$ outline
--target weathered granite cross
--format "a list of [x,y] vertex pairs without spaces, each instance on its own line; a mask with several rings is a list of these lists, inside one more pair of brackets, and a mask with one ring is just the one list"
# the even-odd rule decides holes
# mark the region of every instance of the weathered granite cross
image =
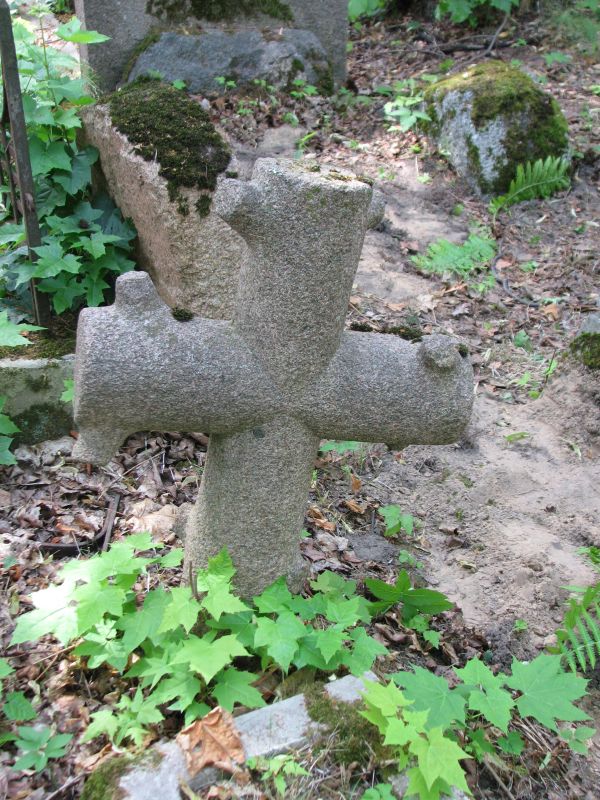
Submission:
[[75,379],[75,414],[80,434],[75,455],[88,462],[105,463],[128,435],[139,430],[183,430],[210,433],[210,443],[199,498],[187,521],[185,569],[199,566],[226,545],[238,569],[238,586],[245,595],[256,593],[282,574],[293,583],[301,573],[299,541],[312,470],[321,438],[385,442],[399,449],[411,443],[437,444],[455,441],[467,423],[472,405],[473,385],[471,364],[451,338],[434,334],[416,345],[392,335],[344,332],[344,320],[366,230],[381,218],[369,183],[332,171],[266,159],[257,161],[251,181],[223,180],[214,199],[218,213],[244,237],[250,249],[240,277],[236,315],[232,322],[196,318],[186,322],[177,321],[159,297],[146,273],[130,273],[118,279],[114,307],[83,310],[79,322]]

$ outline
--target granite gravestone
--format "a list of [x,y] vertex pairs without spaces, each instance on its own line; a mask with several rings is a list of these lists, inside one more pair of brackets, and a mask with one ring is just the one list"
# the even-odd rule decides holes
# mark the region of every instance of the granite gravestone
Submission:
[[[81,56],[89,64],[100,86],[105,90],[113,89],[123,76],[124,69],[141,42],[155,29],[167,30],[170,24],[161,17],[147,11],[153,6],[147,0],[75,0],[75,11],[86,29],[100,31],[111,38],[100,47],[89,48],[84,44],[80,46]],[[283,0],[283,6],[290,11],[283,19],[278,16],[271,17],[261,13],[249,17],[241,14],[234,20],[241,25],[263,30],[268,26],[274,33],[285,26],[314,33],[329,57],[336,85],[343,85],[346,77],[346,49],[348,30],[347,0]],[[206,27],[201,11],[201,3],[194,3],[194,9],[198,19],[193,20]],[[186,2],[169,4],[186,10]],[[267,7],[265,3],[255,2],[256,8]],[[224,0],[223,6],[231,9],[231,2]],[[227,23],[230,28],[231,19],[227,19]],[[212,7],[219,6],[212,1]],[[247,8],[253,4],[246,3]]]
[[435,334],[415,344],[390,335],[344,331],[345,316],[366,230],[382,217],[369,183],[332,171],[264,158],[256,162],[251,182],[223,179],[213,200],[217,211],[245,240],[249,248],[242,266],[233,322],[199,318],[179,323],[158,296],[148,275],[134,272],[118,278],[115,306],[82,311],[79,322],[75,377],[75,415],[80,434],[75,453],[82,461],[106,463],[127,435],[138,430],[190,430],[210,433],[209,453],[198,500],[187,522],[185,575],[226,546],[238,570],[238,586],[245,595],[257,593],[282,574],[296,584],[302,570],[299,543],[311,474],[321,438],[385,442],[398,449],[412,443],[436,444],[456,441],[469,419],[473,396],[472,368],[464,352],[452,338]]

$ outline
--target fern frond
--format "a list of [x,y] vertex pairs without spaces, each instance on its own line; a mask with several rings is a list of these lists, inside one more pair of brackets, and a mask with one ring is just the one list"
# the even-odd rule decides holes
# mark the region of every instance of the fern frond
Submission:
[[495,216],[502,210],[522,201],[534,199],[546,199],[558,191],[568,188],[570,181],[568,173],[570,165],[567,159],[560,157],[554,158],[550,156],[544,160],[540,159],[536,161],[518,165],[515,178],[511,182],[507,194],[494,198],[489,205],[489,211]]
[[551,650],[562,656],[571,670],[575,672],[579,669],[584,672],[595,668],[597,661],[600,656],[600,581],[586,589],[581,599],[571,599],[563,621],[563,627],[556,632],[558,644]]

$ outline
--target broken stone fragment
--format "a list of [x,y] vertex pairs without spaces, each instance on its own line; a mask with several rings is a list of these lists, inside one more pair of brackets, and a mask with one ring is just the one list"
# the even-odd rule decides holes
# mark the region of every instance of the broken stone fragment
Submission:
[[556,100],[537,85],[534,79],[518,68],[499,61],[488,61],[452,75],[432,85],[425,92],[425,109],[431,120],[426,126],[428,134],[447,155],[452,165],[474,190],[485,195],[499,195],[507,191],[516,173],[517,165],[542,159],[568,155],[568,127],[567,122]]

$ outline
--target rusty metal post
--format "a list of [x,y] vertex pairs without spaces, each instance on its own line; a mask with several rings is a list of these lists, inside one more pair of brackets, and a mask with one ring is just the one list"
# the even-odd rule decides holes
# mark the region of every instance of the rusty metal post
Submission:
[[[20,195],[20,210],[23,216],[30,259],[34,262],[37,257],[33,249],[41,244],[41,236],[35,201],[35,194],[21,91],[16,50],[13,36],[10,9],[6,0],[0,0],[0,54],[2,62],[3,96],[2,126],[8,118],[11,140],[6,147],[6,156],[10,173],[10,148],[13,152]],[[31,288],[35,320],[38,325],[48,325],[51,316],[49,297],[36,289],[35,280],[31,280]],[[15,218],[19,209],[14,208]]]

